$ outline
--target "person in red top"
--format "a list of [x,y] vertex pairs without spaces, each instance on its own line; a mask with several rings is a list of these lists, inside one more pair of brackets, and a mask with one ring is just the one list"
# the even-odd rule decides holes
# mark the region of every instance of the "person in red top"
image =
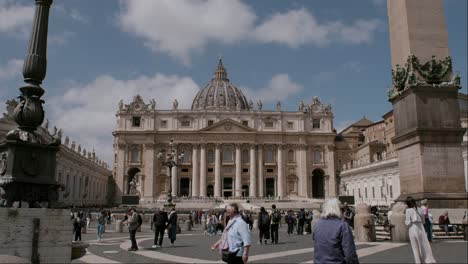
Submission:
[[450,236],[450,233],[448,232],[455,232],[457,235],[457,228],[456,226],[451,224],[448,215],[448,211],[444,211],[444,212],[439,218],[439,227],[443,229],[446,233],[446,234]]

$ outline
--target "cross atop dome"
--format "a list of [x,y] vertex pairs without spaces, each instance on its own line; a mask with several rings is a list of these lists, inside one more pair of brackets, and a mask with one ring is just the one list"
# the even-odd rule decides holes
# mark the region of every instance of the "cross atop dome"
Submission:
[[223,65],[222,62],[222,57],[220,54],[218,64],[213,76],[213,79],[216,80],[222,80],[229,81],[228,77],[227,79],[227,74],[226,70]]

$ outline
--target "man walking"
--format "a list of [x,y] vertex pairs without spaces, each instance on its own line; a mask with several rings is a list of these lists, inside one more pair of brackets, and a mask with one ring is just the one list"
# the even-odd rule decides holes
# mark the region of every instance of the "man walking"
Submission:
[[168,216],[164,209],[161,209],[153,215],[153,222],[155,235],[153,248],[158,248],[162,247],[164,232],[166,228],[168,220]]
[[261,207],[260,210],[258,217],[259,240],[259,244],[262,244],[263,239],[266,246],[267,243],[268,238],[269,240],[270,222],[271,222],[269,214],[266,211],[264,207]]
[[303,235],[304,231],[305,218],[306,218],[304,209],[302,207],[298,213],[297,218],[298,220],[297,235]]
[[172,206],[171,211],[168,217],[168,228],[167,226],[168,232],[168,236],[170,240],[171,244],[171,246],[174,246],[174,243],[176,239],[177,229],[177,217],[178,217],[174,206],[173,208]]
[[128,249],[128,251],[136,251],[138,250],[138,246],[136,240],[136,233],[141,224],[140,223],[140,217],[138,213],[136,212],[136,208],[131,208],[131,210],[127,211],[128,219],[126,222],[129,231],[131,243],[131,248]]
[[270,226],[271,232],[271,243],[274,244],[278,244],[278,232],[279,224],[281,220],[281,215],[280,211],[276,209],[276,205],[274,203],[272,206],[272,211],[270,216],[271,222]]
[[295,221],[293,216],[292,214],[292,210],[290,210],[287,213],[286,217],[285,215],[285,221],[288,226],[287,232],[289,236],[293,234],[294,222]]

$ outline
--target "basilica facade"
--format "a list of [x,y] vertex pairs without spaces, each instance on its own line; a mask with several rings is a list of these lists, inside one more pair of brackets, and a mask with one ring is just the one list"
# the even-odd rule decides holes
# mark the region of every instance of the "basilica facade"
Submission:
[[[180,109],[175,99],[172,109],[157,109],[155,99],[147,99],[137,95],[127,104],[119,102],[117,117],[117,126],[114,132],[114,179],[116,186],[116,202],[121,201],[122,196],[130,193],[130,181],[136,182],[137,194],[144,203],[151,203],[162,199],[171,188],[173,196],[196,198],[213,197],[217,198],[238,197],[266,197],[284,199],[291,199],[295,197],[319,199],[337,194],[337,184],[335,168],[335,141],[336,133],[333,127],[333,115],[331,105],[325,105],[315,96],[308,105],[300,101],[296,111],[282,111],[280,101],[276,105],[276,109],[264,109],[261,101],[254,103],[245,96],[228,78],[227,73],[220,58],[212,79],[208,83],[194,98],[191,109]],[[185,154],[171,170],[158,159],[158,154],[170,151],[169,143],[172,139],[175,154]]]

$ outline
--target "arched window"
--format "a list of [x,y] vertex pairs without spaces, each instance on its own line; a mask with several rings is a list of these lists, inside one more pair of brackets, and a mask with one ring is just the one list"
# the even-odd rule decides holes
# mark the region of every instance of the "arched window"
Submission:
[[233,160],[233,146],[231,145],[225,145],[223,149],[223,161],[228,162],[232,162]]
[[215,161],[214,153],[213,149],[209,149],[207,152],[207,162],[210,163],[214,163]]
[[242,163],[249,163],[249,150],[247,149],[243,149],[241,155]]
[[135,147],[131,149],[130,157],[130,161],[133,162],[139,162],[140,160],[140,151],[138,147]]
[[274,162],[274,154],[273,149],[269,148],[268,147],[265,151],[265,162]]
[[289,150],[288,153],[288,162],[292,163],[295,162],[294,150]]

